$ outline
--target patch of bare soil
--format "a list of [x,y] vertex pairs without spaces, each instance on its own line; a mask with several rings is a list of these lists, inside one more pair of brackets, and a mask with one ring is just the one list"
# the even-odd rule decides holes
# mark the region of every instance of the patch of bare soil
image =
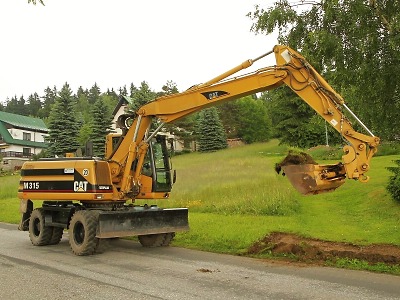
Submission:
[[398,246],[383,244],[376,244],[364,246],[356,245],[349,243],[332,242],[316,239],[306,238],[292,234],[275,232],[269,235],[252,245],[248,250],[248,254],[252,255],[270,252],[276,255],[294,255],[300,261],[305,262],[320,263],[328,260],[333,261],[339,258],[357,259],[367,261],[372,264],[379,263],[384,263],[390,265],[400,264],[400,247]]

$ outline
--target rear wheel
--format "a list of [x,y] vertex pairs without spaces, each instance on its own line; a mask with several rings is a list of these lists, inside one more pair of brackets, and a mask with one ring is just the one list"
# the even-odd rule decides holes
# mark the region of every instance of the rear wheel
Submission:
[[69,230],[69,241],[72,252],[76,255],[82,256],[85,255],[90,255],[94,253],[98,245],[98,238],[96,238],[97,224],[98,213],[88,210],[80,210],[75,213],[72,218],[70,223]]
[[154,234],[146,235],[142,235],[138,236],[139,241],[143,247],[153,247],[168,246],[174,238],[175,234],[176,233],[172,232],[170,233]]
[[45,225],[45,221],[44,210],[40,208],[33,210],[29,221],[29,236],[31,241],[33,245],[38,246],[42,246],[47,245],[49,244],[52,237],[53,228],[51,227],[46,227]]
[[50,240],[49,243],[51,245],[55,245],[59,243],[61,241],[63,233],[64,228],[58,227],[53,227],[52,235]]
[[98,238],[94,253],[99,254],[104,253],[110,247],[109,240],[111,239],[102,238]]

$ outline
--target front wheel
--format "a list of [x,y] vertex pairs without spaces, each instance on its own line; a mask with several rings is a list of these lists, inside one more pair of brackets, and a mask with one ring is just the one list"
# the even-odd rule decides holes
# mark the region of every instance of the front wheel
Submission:
[[139,235],[138,237],[139,241],[143,247],[153,247],[168,246],[174,238],[175,234],[174,232],[169,232],[171,233],[152,234],[148,235]]
[[29,221],[29,236],[31,241],[33,245],[38,246],[42,246],[47,245],[49,244],[52,237],[53,229],[52,227],[46,227],[45,225],[45,221],[44,210],[40,208],[36,208],[38,209],[33,210]]
[[98,213],[88,210],[79,210],[72,216],[69,227],[69,241],[72,252],[76,255],[82,256],[86,255],[90,255],[94,253],[98,245],[98,238],[96,238],[97,225]]

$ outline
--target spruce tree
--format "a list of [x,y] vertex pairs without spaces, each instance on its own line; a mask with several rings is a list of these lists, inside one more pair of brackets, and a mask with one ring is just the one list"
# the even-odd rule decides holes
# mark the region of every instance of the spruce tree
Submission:
[[18,100],[16,94],[15,96],[8,100],[6,104],[5,110],[4,111],[11,113],[18,114]]
[[216,107],[212,107],[201,111],[198,123],[199,139],[199,152],[210,152],[219,150],[227,148],[227,144],[226,135],[224,128],[218,113],[218,109]]
[[92,127],[90,138],[93,144],[93,156],[104,157],[105,153],[105,145],[106,135],[111,132],[112,128],[111,125],[112,121],[112,117],[102,97],[100,97],[95,103],[91,111],[93,118],[91,129]]
[[68,83],[65,83],[60,92],[50,113],[49,120],[49,128],[50,130],[48,138],[50,144],[48,151],[51,156],[58,155],[58,156],[63,155],[68,152],[74,152],[79,148],[78,137],[80,125],[77,120],[76,111],[76,103]]
[[47,87],[44,91],[45,95],[42,97],[41,97],[43,100],[43,104],[42,108],[38,113],[38,117],[44,119],[49,117],[51,109],[51,107],[55,102],[55,100],[57,96],[57,90],[55,86],[54,87],[53,89],[50,89],[50,87]]
[[143,81],[142,83],[141,81],[141,86],[138,88],[131,89],[131,97],[133,101],[133,103],[132,107],[129,107],[134,111],[135,111],[145,104],[155,99],[156,97],[156,93],[150,89],[149,84],[148,86],[147,82]]
[[90,104],[94,104],[99,98],[101,93],[100,89],[97,85],[97,83],[95,83],[91,88],[87,96],[88,101]]
[[127,89],[125,84],[124,86],[119,88],[119,96],[127,96],[128,94]]
[[30,115],[34,117],[38,117],[39,115],[39,111],[41,110],[42,106],[42,104],[39,95],[36,93],[32,94],[28,97],[28,106],[27,104],[29,115]]

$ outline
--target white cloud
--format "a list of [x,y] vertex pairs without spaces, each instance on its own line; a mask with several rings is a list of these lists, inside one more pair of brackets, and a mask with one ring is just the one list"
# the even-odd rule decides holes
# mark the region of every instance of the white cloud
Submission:
[[[75,91],[80,85],[89,89],[96,81],[103,91],[107,88],[116,88],[133,83],[138,87],[142,81],[147,81],[152,89],[159,90],[168,79],[176,82],[179,90],[184,90],[194,84],[204,82],[220,74],[250,58],[254,58],[270,50],[277,43],[276,36],[268,37],[250,32],[252,21],[245,15],[253,10],[257,1],[224,0],[183,1],[175,0],[168,1],[156,0],[139,1],[125,0],[69,0],[45,1],[46,6],[33,6],[24,1],[9,0],[0,2],[1,49],[0,60],[0,102],[8,97],[24,95],[26,99],[30,93],[37,92],[41,95],[47,86],[60,88],[67,81]],[[258,68],[275,63],[272,57],[263,63],[253,67]]]

